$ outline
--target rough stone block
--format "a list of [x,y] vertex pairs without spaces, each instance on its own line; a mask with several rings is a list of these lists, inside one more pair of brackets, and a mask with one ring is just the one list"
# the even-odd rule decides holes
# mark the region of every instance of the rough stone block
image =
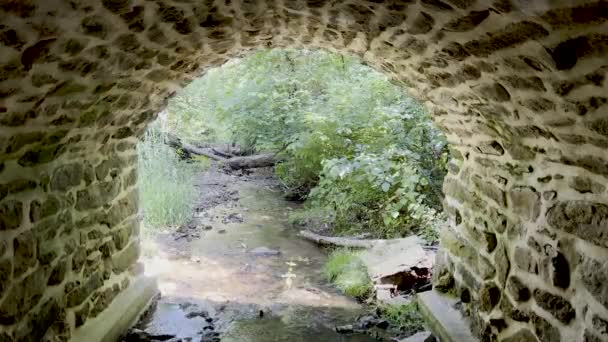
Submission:
[[27,276],[24,280],[19,283],[13,283],[11,288],[6,297],[0,306],[0,324],[7,325],[13,324],[23,318],[25,314],[38,304],[41,299],[47,284],[47,271],[43,268],[39,268]]
[[538,258],[532,254],[532,253],[529,249],[522,247],[516,247],[514,251],[513,260],[515,265],[520,269],[527,272],[534,274],[539,274]]
[[572,306],[567,300],[562,297],[537,288],[534,292],[534,298],[538,306],[539,306],[549,312],[555,317],[563,323],[566,324],[570,323],[571,320],[575,318],[576,314],[575,310]]
[[520,302],[524,302],[529,300],[531,296],[530,290],[521,280],[521,279],[516,276],[509,276],[507,284],[507,289],[511,295],[516,301]]
[[533,187],[515,187],[509,191],[509,200],[510,208],[523,219],[529,221],[535,221],[538,217],[540,213],[540,195]]
[[10,230],[18,228],[21,224],[23,216],[23,203],[19,201],[14,200],[10,200],[0,204],[0,231]]
[[584,258],[582,263],[578,266],[578,270],[580,273],[583,284],[595,299],[607,308],[608,308],[608,286],[605,285],[608,284],[608,263],[605,261],[600,261],[590,258]]
[[547,211],[546,218],[549,225],[556,229],[564,231],[596,245],[604,247],[608,247],[608,234],[606,234],[606,228],[608,225],[608,205],[605,204],[579,200],[563,201],[556,204]]

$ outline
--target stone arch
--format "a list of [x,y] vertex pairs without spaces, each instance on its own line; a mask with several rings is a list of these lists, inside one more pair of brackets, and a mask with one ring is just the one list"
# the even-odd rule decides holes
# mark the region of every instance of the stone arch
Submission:
[[454,157],[445,185],[445,207],[451,218],[443,233],[441,267],[434,282],[440,287],[453,284],[472,318],[474,331],[486,337],[535,336],[542,340],[596,340],[607,338],[608,314],[608,192],[608,124],[607,107],[608,5],[607,1],[435,0],[372,0],[368,1],[138,0],[0,0],[0,336],[39,341],[54,336],[76,336],[99,315],[117,305],[113,299],[134,287],[142,268],[137,264],[138,244],[135,143],[138,136],[175,91],[208,68],[259,47],[319,47],[357,55],[403,84],[411,93],[424,101],[454,147]]

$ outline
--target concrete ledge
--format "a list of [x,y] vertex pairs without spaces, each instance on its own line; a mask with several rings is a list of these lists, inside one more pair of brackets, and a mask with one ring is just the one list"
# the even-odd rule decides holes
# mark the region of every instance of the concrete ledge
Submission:
[[70,341],[77,342],[116,342],[130,327],[136,323],[140,316],[149,305],[154,297],[158,292],[156,278],[146,277],[142,275],[132,280],[130,286],[113,300],[107,309],[93,319],[88,319],[84,325],[75,330]]
[[430,330],[443,342],[472,342],[479,341],[472,335],[468,325],[460,312],[452,307],[458,300],[440,294],[433,290],[417,294],[417,297],[420,310]]

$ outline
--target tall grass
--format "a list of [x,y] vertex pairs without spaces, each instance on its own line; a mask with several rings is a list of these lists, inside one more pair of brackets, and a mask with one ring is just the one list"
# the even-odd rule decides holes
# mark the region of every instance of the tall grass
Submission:
[[194,201],[197,194],[194,183],[195,166],[180,160],[175,150],[164,144],[164,135],[157,126],[153,125],[145,134],[144,138],[138,145],[138,153],[139,171],[138,182],[140,194],[140,201],[143,212],[144,229],[155,230],[165,227],[185,224],[191,218]]
[[333,252],[324,266],[323,271],[327,279],[332,282],[342,291],[347,295],[361,299],[365,299],[372,291],[372,284],[367,272],[366,267],[356,253],[346,249],[338,249]]

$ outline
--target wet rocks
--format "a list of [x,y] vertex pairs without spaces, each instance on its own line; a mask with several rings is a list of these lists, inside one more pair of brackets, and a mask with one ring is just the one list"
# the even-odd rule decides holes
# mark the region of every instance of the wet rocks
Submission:
[[263,246],[252,249],[250,252],[253,256],[260,257],[264,257],[277,256],[281,254],[280,250],[276,250]]
[[232,213],[226,216],[222,219],[222,223],[226,224],[229,223],[241,223],[245,220],[243,220],[243,216],[239,213]]

